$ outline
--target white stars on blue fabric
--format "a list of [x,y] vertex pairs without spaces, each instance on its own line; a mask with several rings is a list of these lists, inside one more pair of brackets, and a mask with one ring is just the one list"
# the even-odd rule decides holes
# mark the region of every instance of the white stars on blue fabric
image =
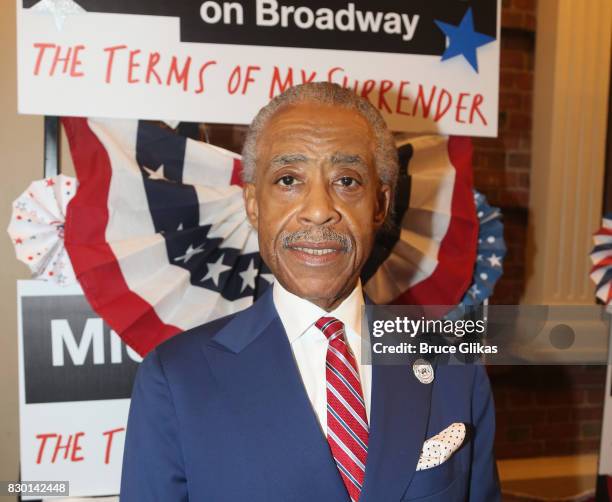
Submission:
[[216,262],[212,263],[208,263],[208,270],[206,274],[201,281],[203,282],[209,279],[211,279],[215,285],[215,286],[219,286],[220,275],[225,272],[233,268],[223,263],[223,255],[220,255]]

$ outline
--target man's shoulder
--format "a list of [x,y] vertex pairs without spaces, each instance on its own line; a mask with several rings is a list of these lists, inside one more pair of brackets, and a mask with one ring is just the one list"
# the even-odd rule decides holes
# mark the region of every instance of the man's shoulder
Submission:
[[236,312],[202,324],[180,333],[161,343],[154,349],[160,357],[165,359],[174,355],[194,350],[198,346],[205,345],[218,333],[227,325],[238,316],[242,312]]
[[238,311],[199,325],[174,336],[160,344],[146,356],[159,360],[162,366],[172,363],[189,365],[191,363],[200,364],[202,354],[213,348],[238,352],[259,334],[261,326],[267,325],[276,313],[272,300],[271,288],[267,288],[250,306]]

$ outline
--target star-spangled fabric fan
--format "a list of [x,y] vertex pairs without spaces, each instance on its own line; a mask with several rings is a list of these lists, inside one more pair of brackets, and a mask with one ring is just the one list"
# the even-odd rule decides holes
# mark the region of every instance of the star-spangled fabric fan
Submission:
[[30,268],[33,278],[51,281],[61,285],[68,285],[77,281],[64,245],[64,226],[67,205],[76,193],[76,179],[68,176],[60,175],[32,182],[26,190],[14,201],[11,218],[7,231],[13,242],[17,258]]
[[479,222],[478,243],[475,262],[473,268],[472,283],[463,296],[458,306],[445,317],[451,319],[461,317],[473,307],[481,304],[492,295],[495,285],[503,273],[503,261],[507,252],[507,248],[504,237],[504,229],[499,208],[490,206],[484,194],[474,190],[474,200],[476,207],[476,214]]
[[596,285],[596,295],[603,303],[608,305],[612,304],[612,213],[608,213],[603,217],[602,227],[595,233],[593,237],[595,245],[590,255],[593,266],[590,273],[590,277]]
[[[274,280],[258,253],[257,235],[247,222],[240,185],[241,156],[211,145],[186,138],[146,122],[63,118],[80,186],[78,194],[69,207],[66,228],[66,245],[79,281],[92,307],[133,349],[144,355],[162,341],[182,331],[249,306]],[[365,290],[375,302],[457,304],[470,283],[478,230],[471,190],[471,144],[469,139],[423,136],[407,140],[400,151],[404,167],[396,199],[396,231],[381,236],[363,277]]]

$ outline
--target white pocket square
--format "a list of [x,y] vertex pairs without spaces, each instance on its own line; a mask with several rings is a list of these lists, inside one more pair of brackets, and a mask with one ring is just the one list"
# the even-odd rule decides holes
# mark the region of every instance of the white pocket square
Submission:
[[416,469],[418,471],[428,469],[439,465],[446,461],[461,445],[465,439],[466,435],[466,430],[465,423],[454,423],[439,433],[424,442],[418,463]]

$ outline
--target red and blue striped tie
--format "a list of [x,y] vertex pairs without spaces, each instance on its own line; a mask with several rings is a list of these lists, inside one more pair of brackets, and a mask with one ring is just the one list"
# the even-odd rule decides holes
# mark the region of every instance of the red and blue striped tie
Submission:
[[350,350],[345,339],[344,324],[335,317],[322,317],[315,324],[325,335],[329,342],[326,359],[327,417],[327,440],[344,483],[353,502],[358,502],[364,479],[368,445],[369,430],[364,400],[355,357]]

